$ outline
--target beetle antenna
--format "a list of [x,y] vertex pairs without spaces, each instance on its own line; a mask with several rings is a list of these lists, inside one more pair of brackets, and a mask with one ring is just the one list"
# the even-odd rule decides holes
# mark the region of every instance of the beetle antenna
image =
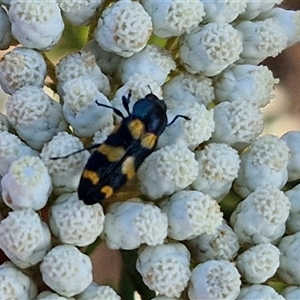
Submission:
[[166,125],[167,127],[173,124],[178,118],[182,118],[186,120],[191,120],[191,118],[187,116],[183,115],[176,115],[171,122]]
[[97,101],[99,100],[95,100],[96,104],[99,106],[100,106],[112,109],[116,115],[120,116],[123,120],[124,118],[124,116],[122,112],[118,109],[114,107],[100,103],[100,102]]
[[95,144],[93,145],[92,145],[88,147],[81,149],[80,149],[76,151],[71,153],[64,156],[56,157],[50,157],[51,160],[56,160],[66,158],[78,153],[82,152],[86,150],[90,150],[94,148],[96,148],[102,144]]

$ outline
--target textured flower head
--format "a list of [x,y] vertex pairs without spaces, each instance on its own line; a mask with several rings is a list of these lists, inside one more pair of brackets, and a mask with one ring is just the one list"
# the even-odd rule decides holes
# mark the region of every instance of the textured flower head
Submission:
[[21,272],[13,263],[9,262],[4,262],[0,267],[0,294],[3,299],[34,299],[37,294],[37,287],[33,280],[28,276]]
[[152,24],[151,19],[142,6],[142,5],[137,2],[125,0],[121,0],[113,4],[104,10],[98,22],[98,25],[94,33],[95,39],[104,50],[114,52],[123,57],[128,57],[144,48],[152,32]]
[[256,244],[264,242],[274,242],[284,234],[285,228],[285,223],[288,217],[291,205],[288,199],[283,192],[272,186],[267,186],[262,188],[258,188],[253,192],[243,201],[238,204],[231,216],[230,220],[231,224],[241,243]]
[[42,260],[51,245],[51,239],[50,232],[45,222],[42,222],[38,214],[31,209],[23,209],[21,210],[11,211],[5,219],[1,221],[0,228],[0,247],[10,260],[16,265],[21,268],[27,268],[36,264]]
[[26,47],[42,50],[49,50],[58,42],[62,34],[64,27],[64,25],[59,7],[56,1],[19,0],[11,0],[9,10],[9,18],[12,24],[12,34],[20,43]]
[[52,158],[64,156],[69,154],[77,150],[83,149],[83,145],[78,138],[66,132],[60,132],[52,138],[52,140],[44,145],[40,155],[45,164],[52,179],[54,192],[58,194],[73,192],[77,190],[81,174],[84,167],[90,154],[86,151],[83,151],[77,154],[71,155],[66,158],[53,160]]
[[167,112],[168,121],[170,122],[172,120],[178,115],[183,115],[188,117],[191,119],[187,120],[182,118],[177,120],[172,125],[167,127],[159,138],[157,146],[159,148],[170,145],[175,144],[186,144],[190,150],[194,150],[197,146],[203,142],[208,140],[211,136],[214,129],[215,125],[213,118],[213,110],[206,109],[204,105],[198,103],[193,101],[182,102],[177,104],[174,108],[170,108]]
[[214,100],[214,88],[212,84],[212,79],[199,74],[192,74],[185,72],[171,78],[171,79],[163,85],[163,97],[167,104],[173,100],[180,102],[191,101],[195,101],[202,104],[206,107]]
[[195,157],[198,162],[199,170],[198,175],[196,179],[192,184],[193,188],[207,194],[216,199],[220,199],[228,193],[230,189],[234,179],[237,178],[240,162],[239,156],[237,151],[226,144],[222,143],[210,143],[204,147],[204,149],[199,151],[195,151]]
[[189,267],[190,254],[186,247],[182,244],[177,243],[158,245],[154,247],[149,246],[145,247],[139,255],[137,260],[136,267],[138,271],[141,275],[145,284],[151,289],[157,291],[161,294],[165,295],[168,297],[179,297],[181,293],[187,285],[191,273]]
[[194,153],[184,146],[175,144],[176,145],[168,146],[162,148],[148,156],[138,171],[137,175],[141,185],[141,191],[151,198],[156,199],[174,193],[174,192],[185,188],[195,180],[198,172],[198,164],[194,157]]
[[3,177],[1,181],[3,199],[6,204],[13,209],[30,208],[37,210],[44,207],[52,190],[52,185],[50,176],[47,169],[41,159],[36,156],[24,156],[13,162],[8,171]]
[[64,94],[63,90],[63,86],[65,82],[72,79],[80,77],[86,77],[92,80],[100,91],[105,95],[109,95],[110,91],[110,87],[108,79],[102,72],[96,63],[95,56],[90,52],[84,51],[80,51],[82,52],[71,53],[66,56],[59,61],[55,68],[56,74],[58,81],[58,85],[57,89],[61,96]]
[[252,283],[262,283],[274,275],[279,265],[279,259],[280,253],[279,249],[270,243],[261,243],[257,245],[250,248],[237,257],[237,267],[243,277],[247,282]]
[[167,235],[167,228],[168,224],[166,215],[157,207],[153,205],[136,202],[140,199],[132,199],[123,203],[117,203],[112,206],[105,217],[104,237],[109,248],[114,249],[134,249],[138,247],[143,243],[152,246],[159,244],[162,244]]
[[251,143],[263,130],[263,115],[258,108],[246,102],[234,101],[230,103],[226,101],[215,106],[214,111],[215,130],[212,135],[211,142],[225,143],[234,148],[241,150]]
[[203,6],[203,2],[196,0],[180,0],[154,1],[142,0],[141,2],[148,14],[151,16],[153,25],[153,32],[156,36],[164,38],[173,36],[177,36],[181,35],[185,32],[189,33],[193,29],[201,22],[204,15]]
[[216,103],[227,101],[231,102],[236,101],[243,101],[248,102],[260,108],[265,106],[269,103],[271,98],[273,97],[271,93],[274,89],[274,85],[279,83],[279,79],[275,79],[271,71],[265,66],[260,65],[258,66],[247,64],[240,65],[233,65],[225,70],[219,75],[214,83],[216,99]]
[[94,81],[89,78],[86,78],[82,76],[66,81],[63,87],[64,92],[63,101],[64,99],[63,112],[65,118],[73,128],[76,135],[86,137],[93,136],[94,133],[104,127],[113,125],[113,110],[97,105],[96,101],[99,103],[110,106],[110,103],[104,94],[99,91]]
[[203,233],[212,234],[216,232],[217,228],[222,222],[222,213],[219,206],[216,201],[209,196],[197,191],[183,191],[185,190],[174,193],[170,198],[170,199],[163,204],[162,209],[167,215],[168,219],[168,236],[177,240],[184,240],[193,238]]
[[57,132],[67,130],[68,126],[62,115],[62,106],[47,95],[43,90],[44,89],[34,86],[25,86],[14,92],[6,103],[6,108],[8,119],[15,129],[20,137],[30,146],[35,149],[39,150],[43,147],[44,143],[49,141]]
[[38,52],[34,50],[21,47],[17,47],[10,52],[3,56],[0,62],[0,83],[2,88],[6,93],[11,94],[17,90],[24,86],[32,86],[43,87],[46,74],[46,64],[42,55]]
[[235,267],[229,261],[221,260],[211,260],[198,265],[193,269],[189,286],[188,291],[189,299],[193,300],[216,299],[236,299],[237,295],[239,294],[241,282],[240,279],[240,275]]
[[103,230],[104,216],[102,207],[98,202],[94,205],[85,205],[83,201],[79,201],[76,193],[71,194],[64,194],[60,196],[50,208],[50,213],[49,222],[52,233],[56,235],[62,243],[80,246],[86,246],[93,243]]
[[32,149],[19,139],[16,135],[12,134],[7,131],[2,131],[4,132],[0,132],[0,175],[3,176],[8,170],[13,161],[14,161],[21,157],[29,155],[34,156],[38,155],[38,153]]
[[92,280],[92,265],[89,257],[78,250],[75,246],[67,245],[58,245],[50,250],[44,258],[40,266],[40,271],[41,271],[43,280],[51,289],[64,296],[70,297],[81,292],[91,284]]
[[238,238],[230,226],[229,227],[224,219],[222,225],[217,227],[217,232],[214,234],[202,234],[188,242],[188,247],[191,251],[192,257],[197,263],[204,262],[210,260],[225,260],[232,261],[237,254],[240,247]]
[[77,25],[88,25],[92,20],[92,18],[96,12],[97,9],[101,6],[104,1],[102,0],[59,0],[57,1],[59,5],[59,6],[63,13],[63,14],[72,24]]
[[181,61],[188,72],[193,73],[201,73],[207,76],[212,76],[216,75],[238,59],[243,47],[242,41],[239,33],[230,24],[224,23],[209,23],[195,30],[189,34],[185,34],[181,36],[179,53]]
[[175,69],[176,65],[170,53],[165,49],[156,45],[146,45],[144,49],[134,54],[128,58],[124,58],[121,62],[118,69],[119,76],[120,76],[123,83],[126,83],[134,74],[138,73],[142,74],[146,74],[150,76],[160,85],[161,85],[165,82],[167,77],[171,70]]
[[275,19],[270,18],[262,21],[245,21],[241,22],[234,27],[239,32],[243,42],[243,50],[241,54],[241,60],[244,63],[257,64],[264,60],[265,58],[269,57],[273,57],[277,56],[280,52],[286,48],[288,39],[283,27],[282,28],[281,24]]

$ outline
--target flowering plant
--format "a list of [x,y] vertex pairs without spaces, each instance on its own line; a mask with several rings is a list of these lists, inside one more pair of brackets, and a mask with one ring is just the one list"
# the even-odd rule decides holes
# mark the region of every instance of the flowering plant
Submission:
[[[0,267],[0,299],[133,299],[136,291],[142,299],[285,299],[300,298],[300,226],[299,222],[300,176],[300,131],[289,132],[280,138],[270,134],[261,135],[264,127],[262,108],[269,105],[274,87],[279,81],[262,62],[266,57],[274,57],[300,40],[300,11],[290,11],[277,7],[283,0],[256,1],[210,0],[122,0],[118,1],[88,0],[0,0],[0,86],[8,98],[5,102],[6,114],[0,114],[0,250],[5,255]],[[139,100],[151,92],[166,103],[168,119],[171,123],[160,136],[155,150],[144,160],[135,177],[119,191],[102,203],[87,205],[77,197],[77,188],[89,155],[89,151],[78,151],[93,144],[100,144],[119,127],[114,128]],[[96,281],[94,275],[101,272],[105,276],[107,270],[93,270],[95,249],[101,244],[121,252],[123,259],[121,280],[113,288]],[[81,32],[87,38],[82,45],[64,45],[63,33],[73,31]],[[66,53],[57,60],[53,58],[63,47]],[[121,104],[130,92],[130,103]],[[93,180],[106,180],[101,177],[89,174]],[[127,137],[119,135],[120,142],[127,143]],[[178,115],[186,118],[172,121]],[[119,176],[122,168],[118,171],[114,175]]]

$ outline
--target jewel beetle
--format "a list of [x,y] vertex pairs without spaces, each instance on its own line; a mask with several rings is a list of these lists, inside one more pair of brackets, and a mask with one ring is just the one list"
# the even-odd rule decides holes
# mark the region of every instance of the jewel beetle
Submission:
[[100,202],[109,197],[129,180],[135,176],[137,170],[143,162],[154,150],[156,146],[158,138],[163,132],[167,126],[171,125],[179,118],[183,118],[189,121],[189,117],[182,115],[176,115],[170,123],[167,123],[166,104],[151,92],[134,104],[131,112],[129,107],[131,92],[126,96],[122,96],[122,103],[128,115],[126,118],[119,109],[100,103],[96,101],[97,105],[113,109],[114,113],[122,119],[120,123],[116,125],[112,132],[102,144],[96,144],[84,149],[79,150],[65,156],[52,158],[53,159],[65,158],[76,153],[86,150],[97,148],[91,155],[82,173],[78,188],[78,196],[85,204],[90,205]]

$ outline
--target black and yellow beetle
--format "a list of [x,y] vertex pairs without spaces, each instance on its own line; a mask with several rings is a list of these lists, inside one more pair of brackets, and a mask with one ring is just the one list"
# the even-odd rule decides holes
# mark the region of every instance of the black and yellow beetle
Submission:
[[117,124],[112,132],[102,144],[96,144],[89,147],[72,153],[63,157],[57,157],[52,159],[65,158],[81,151],[97,148],[90,157],[82,173],[78,188],[78,197],[86,204],[91,205],[100,202],[109,197],[119,188],[124,185],[127,181],[135,176],[137,170],[146,158],[154,151],[158,138],[163,132],[167,126],[173,124],[176,119],[180,117],[189,120],[188,116],[176,115],[168,125],[167,121],[167,117],[166,113],[167,109],[165,102],[159,99],[152,93],[149,94],[135,103],[131,113],[129,107],[131,93],[129,92],[128,96],[122,96],[123,105],[128,115],[126,118],[121,111],[113,107],[96,102],[100,106],[113,109],[114,113],[122,118],[121,122]]

